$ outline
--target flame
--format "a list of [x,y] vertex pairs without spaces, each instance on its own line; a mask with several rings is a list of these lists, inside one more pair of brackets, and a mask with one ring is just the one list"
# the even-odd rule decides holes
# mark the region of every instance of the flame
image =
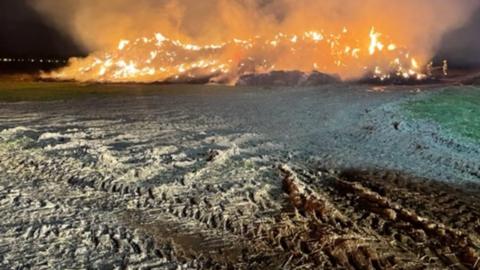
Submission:
[[117,47],[107,51],[95,53],[84,59],[72,58],[68,67],[44,76],[59,79],[70,79],[82,81],[120,82],[186,81],[206,78],[213,82],[234,83],[242,74],[268,72],[274,70],[298,70],[308,72],[314,70],[329,73],[335,73],[347,79],[371,74],[373,78],[384,80],[396,75],[408,79],[412,78],[421,80],[427,77],[422,70],[423,63],[412,57],[408,49],[387,38],[388,36],[376,31],[376,27],[371,27],[370,32],[363,37],[358,38],[346,26],[337,33],[329,33],[323,30],[312,30],[301,33],[278,33],[270,37],[258,36],[247,39],[236,38],[224,42],[205,44],[196,44],[170,38],[160,33],[131,40],[125,39],[120,40]]
[[369,54],[372,55],[378,50],[378,51],[382,51],[384,46],[380,41],[380,38],[381,34],[377,32],[375,32],[375,28],[373,26],[370,32],[370,39]]
[[129,41],[127,40],[121,40],[119,43],[118,47],[118,51],[119,49],[120,51],[124,49],[129,43]]

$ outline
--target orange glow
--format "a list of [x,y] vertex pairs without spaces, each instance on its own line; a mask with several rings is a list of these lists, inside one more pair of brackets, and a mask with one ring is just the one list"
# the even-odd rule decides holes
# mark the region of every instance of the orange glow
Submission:
[[191,80],[233,83],[241,76],[248,73],[268,72],[272,70],[296,70],[308,72],[314,69],[320,72],[335,74],[346,80],[369,76],[379,79],[387,79],[391,77],[424,78],[423,74],[428,74],[428,65],[445,34],[465,24],[480,4],[479,0],[444,0],[426,1],[410,0],[396,1],[374,0],[363,1],[353,0],[277,0],[273,1],[247,0],[121,0],[109,1],[87,0],[37,0],[30,1],[37,11],[91,52],[91,56],[81,59],[71,59],[68,67],[44,76],[51,78],[85,81],[122,82],[187,81]]
[[[423,79],[427,76],[423,75],[421,64],[411,57],[408,49],[395,44],[392,40],[383,40],[384,36],[372,27],[369,33],[365,33],[366,38],[356,38],[347,27],[343,27],[339,33],[328,33],[322,30],[288,34],[279,33],[269,38],[258,36],[247,39],[233,39],[225,42],[205,44],[194,44],[175,39],[171,39],[160,33],[156,33],[150,37],[141,37],[133,40],[121,39],[116,48],[109,51],[96,53],[84,59],[72,59],[68,68],[46,75],[60,79],[72,79],[82,81],[125,82],[136,81],[147,82],[171,80],[190,80],[200,78],[208,78],[212,81],[233,83],[242,75],[250,73],[260,73],[275,70],[298,70],[308,72],[314,69],[322,72],[338,74],[347,79],[362,76],[368,73],[374,78],[387,79],[393,74],[407,78]],[[384,41],[388,44],[386,51]]]

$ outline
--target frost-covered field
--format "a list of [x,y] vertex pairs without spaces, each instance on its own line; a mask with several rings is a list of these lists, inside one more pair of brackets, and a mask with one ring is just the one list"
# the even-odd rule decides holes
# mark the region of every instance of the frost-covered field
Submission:
[[[480,216],[477,197],[469,192],[477,190],[480,179],[480,144],[472,137],[463,137],[427,117],[419,116],[410,103],[436,96],[437,89],[396,88],[376,89],[365,86],[328,86],[317,88],[288,89],[236,88],[203,86],[139,86],[117,92],[115,86],[84,86],[68,85],[71,95],[62,88],[32,86],[27,93],[34,91],[35,102],[9,90],[7,100],[17,103],[0,103],[0,267],[44,269],[123,268],[165,269],[258,268],[335,268],[371,265],[377,268],[463,265],[467,268],[475,266],[479,246]],[[50,88],[62,95],[45,94]],[[441,184],[434,184],[419,177],[433,179]],[[460,188],[445,186],[443,182],[453,184]],[[377,224],[390,224],[389,230]],[[359,170],[353,177],[349,169]],[[135,95],[121,91],[138,91]],[[476,94],[476,88],[465,89]]]

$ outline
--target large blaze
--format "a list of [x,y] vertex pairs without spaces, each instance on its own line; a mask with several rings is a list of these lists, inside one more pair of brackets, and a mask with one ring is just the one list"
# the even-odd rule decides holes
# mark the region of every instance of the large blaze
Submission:
[[[204,0],[152,0],[72,1],[39,0],[36,4],[38,10],[50,16],[55,23],[75,37],[92,52],[87,58],[72,58],[67,68],[43,75],[50,78],[83,81],[116,82],[153,82],[158,81],[235,83],[240,76],[253,73],[263,73],[275,70],[296,70],[306,72],[316,71],[338,75],[345,80],[365,77],[387,80],[392,77],[410,80],[422,80],[428,78],[432,66],[431,61],[442,35],[465,22],[474,8],[480,5],[478,1],[472,0],[449,1],[439,0],[435,2],[407,0],[400,2],[377,0],[358,1],[354,0],[333,1],[299,0]],[[59,15],[55,10],[63,10]]]
[[295,34],[278,33],[271,37],[256,36],[249,39],[233,39],[222,43],[202,44],[192,44],[169,38],[160,33],[131,40],[120,40],[117,47],[109,51],[96,53],[84,59],[72,59],[69,67],[46,76],[62,79],[72,79],[82,81],[122,82],[139,81],[145,82],[162,81],[187,81],[207,79],[213,82],[233,83],[241,75],[252,73],[261,73],[277,70],[298,70],[308,72],[313,70],[338,74],[344,78],[350,78],[368,74],[381,80],[394,76],[409,78],[422,79],[426,77],[424,69],[406,47],[399,45],[392,40],[382,38],[383,34],[378,32],[372,27],[370,33],[366,33],[366,38],[357,38],[344,26],[339,33],[327,33],[323,30],[306,32]]

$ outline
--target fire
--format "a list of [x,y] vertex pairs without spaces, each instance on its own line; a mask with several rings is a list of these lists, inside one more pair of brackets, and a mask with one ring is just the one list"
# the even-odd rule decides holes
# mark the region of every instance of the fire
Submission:
[[129,43],[129,41],[127,40],[121,40],[119,43],[118,47],[118,51],[119,49],[120,51],[124,49]]
[[120,40],[117,47],[107,51],[95,53],[84,59],[70,59],[70,66],[45,76],[61,79],[71,79],[81,81],[122,82],[187,81],[201,79],[206,79],[212,82],[233,83],[243,74],[268,72],[274,70],[298,70],[307,72],[315,70],[327,73],[335,73],[347,79],[371,74],[373,78],[384,80],[394,76],[406,78],[423,79],[427,77],[423,71],[423,63],[412,57],[408,49],[394,42],[373,27],[364,35],[355,35],[351,29],[344,27],[337,33],[330,33],[323,30],[312,30],[301,33],[278,33],[270,37],[257,36],[246,39],[235,38],[224,42],[205,44],[190,43],[182,40],[172,39],[160,33],[131,40],[125,39]]
[[378,51],[382,51],[384,47],[384,45],[380,42],[380,38],[381,34],[377,32],[375,32],[375,28],[372,27],[371,31],[370,32],[370,39],[369,54],[372,55],[378,50]]
[[389,51],[393,51],[396,50],[397,46],[394,44],[389,44],[387,48]]

